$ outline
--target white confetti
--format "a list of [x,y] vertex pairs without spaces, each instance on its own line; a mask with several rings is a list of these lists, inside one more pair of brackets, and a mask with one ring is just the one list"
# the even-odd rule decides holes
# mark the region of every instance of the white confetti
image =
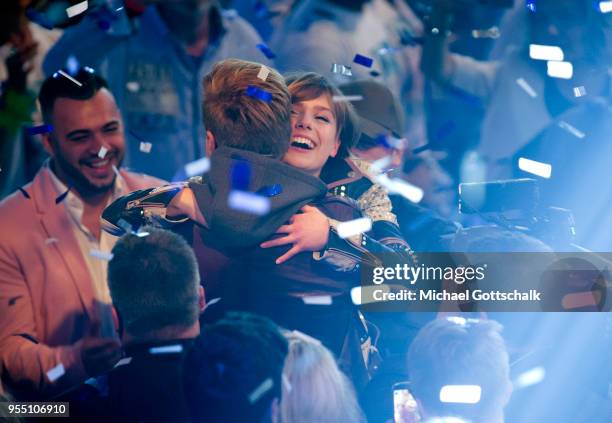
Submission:
[[140,146],[139,148],[141,152],[149,154],[153,145],[149,142],[140,142]]
[[108,149],[103,146],[102,145],[98,153],[98,157],[103,160],[108,152]]
[[126,357],[124,358],[123,358],[116,363],[114,367],[115,368],[122,366],[127,365],[132,361],[132,357]]
[[390,179],[387,175],[378,175],[375,179],[379,184],[385,188],[392,194],[398,194],[411,201],[414,203],[419,203],[422,199],[424,195],[424,191],[420,188],[401,179],[397,178]]
[[267,78],[270,72],[270,69],[263,65],[262,65],[257,76],[257,78],[262,79],[260,80],[266,81]]
[[133,92],[137,92],[140,90],[140,86],[138,82],[136,81],[129,81],[126,83],[126,87],[128,91]]
[[53,243],[57,243],[58,241],[58,239],[56,238],[50,237],[52,238],[48,238],[45,240],[45,244],[48,245],[52,244]]
[[140,232],[140,231],[134,234],[139,238],[143,238],[150,235],[150,233],[148,232],[144,232],[146,231]]
[[552,170],[552,166],[549,164],[536,161],[521,157],[518,161],[518,165],[519,169],[537,176],[539,176],[547,179],[551,177]]
[[600,1],[599,4],[599,9],[601,13],[608,13],[612,12],[612,1]]
[[327,296],[323,295],[325,296],[310,296],[302,297],[303,302],[308,305],[331,305],[332,303],[332,297],[328,295]]
[[71,81],[77,85],[77,86],[82,87],[83,84],[62,70],[59,70],[58,73]]
[[94,249],[89,250],[89,255],[98,259],[103,260],[109,261],[113,258],[113,254],[111,253],[98,250]]
[[197,176],[205,173],[209,171],[210,167],[210,162],[209,158],[205,157],[186,164],[184,168],[188,178],[193,176]]
[[530,58],[536,60],[559,61],[564,61],[564,55],[563,51],[560,47],[556,46],[543,45],[535,44],[529,44],[529,54]]
[[229,193],[228,202],[229,207],[235,210],[260,216],[268,213],[270,209],[270,198],[244,191],[234,190]]
[[47,377],[49,381],[53,383],[65,374],[65,369],[62,363],[58,364],[58,365],[46,372]]
[[287,377],[283,372],[282,376],[282,380],[283,386],[284,386],[287,393],[289,393],[292,391],[292,387]]
[[84,1],[67,8],[66,11],[68,18],[71,18],[78,15],[83,13],[84,12],[88,9],[88,1]]
[[571,79],[573,75],[573,66],[570,62],[558,61],[547,61],[547,74],[549,77],[565,79]]
[[565,121],[560,121],[558,124],[559,127],[567,131],[573,135],[580,139],[582,139],[587,135],[570,124]]
[[526,80],[522,78],[517,78],[516,82],[527,94],[533,98],[537,97],[537,94],[535,90],[528,84]]
[[149,353],[152,354],[162,354],[181,353],[183,350],[183,346],[180,344],[173,344],[175,345],[170,345],[157,347],[153,347],[149,349]]
[[540,383],[545,377],[546,373],[544,367],[538,366],[523,373],[519,375],[513,383],[514,389],[519,389],[534,385]]
[[273,380],[271,378],[267,378],[256,388],[249,394],[248,399],[250,404],[254,404],[274,386]]
[[[353,287],[350,293],[352,301],[354,305],[359,305],[382,301],[377,299],[379,290],[381,294],[390,292],[390,285],[377,285],[375,286],[363,286]],[[374,291],[378,291],[376,297],[375,296]]]
[[584,86],[573,87],[575,97],[581,97],[586,95],[586,90]]
[[337,231],[340,238],[345,239],[371,230],[372,226],[372,222],[370,218],[365,217],[349,221],[344,222],[340,222],[337,227]]
[[439,397],[441,402],[446,403],[476,404],[480,401],[482,390],[479,385],[446,385],[441,388]]
[[359,101],[363,100],[363,96],[359,95],[351,95],[341,96],[336,95],[332,96],[332,101],[335,102],[340,102],[344,101],[346,102],[355,101]]

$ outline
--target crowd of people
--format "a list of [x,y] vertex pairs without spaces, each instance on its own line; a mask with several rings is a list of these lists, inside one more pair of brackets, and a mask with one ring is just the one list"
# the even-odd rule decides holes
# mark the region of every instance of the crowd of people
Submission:
[[[496,313],[465,307],[393,311],[363,308],[363,276],[376,267],[421,266],[433,255],[444,261],[458,252],[473,260],[477,254],[510,253],[600,252],[604,267],[611,243],[610,190],[606,185],[610,99],[609,19],[602,6],[550,0],[456,4],[446,0],[281,0],[277,1],[153,0],[61,1],[11,0],[1,6],[0,75],[0,390],[1,404],[38,401],[67,402],[73,421],[180,422],[395,422],[609,421],[612,416],[612,368],[604,357],[612,342],[612,326],[606,313]],[[530,52],[534,44],[556,46],[563,57],[548,60],[548,70]],[[573,73],[568,78],[551,75],[551,62],[568,63]],[[606,302],[607,276],[603,276],[603,290],[590,312]],[[527,276],[517,273],[496,283],[510,285]],[[558,389],[578,380],[573,395]]]

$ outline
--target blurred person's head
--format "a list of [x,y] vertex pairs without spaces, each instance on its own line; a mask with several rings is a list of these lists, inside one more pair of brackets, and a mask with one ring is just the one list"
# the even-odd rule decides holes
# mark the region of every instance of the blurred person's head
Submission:
[[[68,186],[74,188],[80,196],[85,198],[110,192],[115,181],[117,168],[121,165],[124,155],[125,142],[122,118],[114,98],[105,80],[89,68],[85,67],[69,78],[59,71],[45,80],[40,90],[38,98],[45,123],[53,126],[53,131],[43,135],[45,149],[51,155],[51,166],[58,178]],[[99,157],[99,152],[103,146],[107,151],[103,158]]]
[[155,3],[159,12],[167,27],[177,39],[187,45],[192,45],[200,40],[211,41],[220,34],[215,34],[211,33],[211,28],[222,32],[222,26],[219,1],[214,0],[164,0]]
[[[283,77],[273,69],[267,68],[269,72],[264,82],[258,75],[263,65],[258,63],[235,59],[228,59],[216,63],[204,79],[203,86],[204,91],[203,110],[204,123],[206,127],[206,150],[209,155],[220,145],[250,151],[280,159],[287,150],[291,131],[290,124],[291,101]],[[271,94],[272,99],[268,102],[245,94],[250,85]]]
[[359,118],[361,135],[352,151],[356,157],[371,162],[387,157],[391,158],[390,168],[400,168],[406,143],[401,141],[404,123],[402,108],[390,89],[381,83],[371,80],[361,80],[343,84],[339,87],[345,96],[361,96],[362,100],[357,100],[352,103]]
[[365,421],[356,399],[355,393],[350,381],[339,369],[331,352],[324,346],[316,340],[294,331],[286,334],[289,344],[289,352],[286,359],[283,373],[286,379],[283,389],[280,411],[281,423],[307,423],[311,422],[326,423],[343,422],[352,423]]
[[[441,416],[455,416],[467,419],[475,423],[488,423],[503,422],[503,410],[511,395],[512,387],[510,380],[509,357],[501,333],[501,325],[494,321],[490,321],[449,317],[451,318],[434,320],[421,329],[411,345],[408,354],[408,368],[412,391],[420,406],[421,412],[425,418]],[[480,400],[474,404],[447,402],[441,402],[441,389],[449,385],[475,385],[481,388]]]
[[124,342],[148,340],[179,339],[196,337],[199,333],[199,314],[203,307],[203,292],[200,282],[198,267],[194,252],[182,237],[172,232],[152,227],[143,227],[138,234],[127,234],[118,240],[112,251],[113,256],[108,265],[108,280],[112,301],[123,328],[122,338]]
[[342,93],[328,80],[320,74],[309,72],[290,74],[285,78],[291,97],[291,139],[289,149],[283,158],[284,162],[314,176],[319,176],[324,165],[330,157],[344,158],[355,143],[359,135],[358,123],[357,118],[350,103],[341,99]]
[[609,58],[606,35],[610,25],[607,21],[608,17],[597,9],[597,2],[566,0],[538,0],[535,6],[535,12],[528,12],[528,19],[530,39],[530,43],[560,46],[564,50],[565,59],[574,63],[578,61],[597,62],[605,57]]
[[287,354],[287,342],[277,325],[267,318],[246,313],[229,313],[225,317],[211,325],[205,326],[186,359],[184,377],[184,388],[192,423],[211,422],[244,422],[265,423],[278,421],[278,406],[282,392],[282,374],[284,361]]

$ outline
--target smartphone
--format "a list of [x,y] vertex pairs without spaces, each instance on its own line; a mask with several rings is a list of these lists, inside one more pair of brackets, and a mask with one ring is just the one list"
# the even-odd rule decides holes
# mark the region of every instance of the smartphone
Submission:
[[394,423],[411,423],[420,422],[421,418],[418,409],[418,405],[410,390],[410,382],[400,382],[393,385],[393,395],[394,417]]

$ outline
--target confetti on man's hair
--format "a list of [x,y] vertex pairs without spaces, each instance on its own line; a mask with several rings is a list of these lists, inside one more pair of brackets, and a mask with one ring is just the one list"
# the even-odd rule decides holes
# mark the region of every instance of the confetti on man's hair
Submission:
[[269,103],[272,99],[272,94],[263,89],[257,87],[252,85],[248,85],[246,92],[246,95],[260,100]]

